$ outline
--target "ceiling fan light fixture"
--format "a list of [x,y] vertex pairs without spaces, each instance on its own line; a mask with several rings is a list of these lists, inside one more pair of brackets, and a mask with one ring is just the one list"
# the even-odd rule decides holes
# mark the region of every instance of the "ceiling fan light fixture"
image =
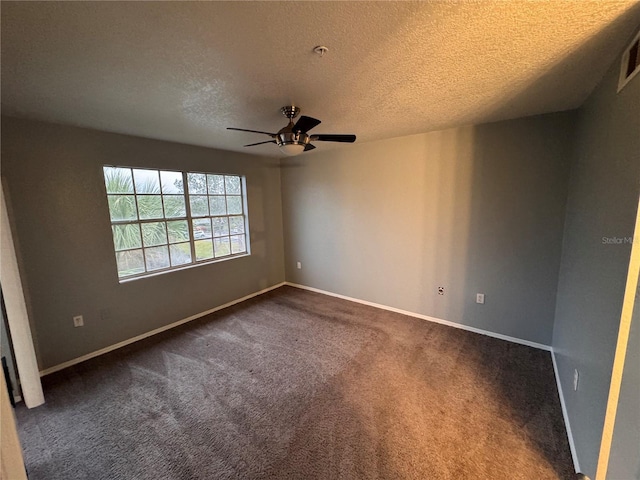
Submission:
[[293,156],[297,155],[301,153],[305,150],[305,145],[298,143],[284,143],[279,146],[281,152],[288,156]]
[[357,137],[352,134],[347,135],[343,134],[317,134],[309,135],[308,132],[320,124],[321,120],[306,116],[301,116],[294,125],[293,119],[300,113],[300,108],[292,105],[280,108],[282,113],[290,122],[276,133],[232,127],[228,127],[229,130],[263,134],[269,136],[273,140],[269,140],[245,145],[245,147],[250,147],[269,143],[273,143],[277,145],[282,153],[287,156],[295,156],[301,153],[313,150],[316,148],[310,141],[338,142],[354,143]]

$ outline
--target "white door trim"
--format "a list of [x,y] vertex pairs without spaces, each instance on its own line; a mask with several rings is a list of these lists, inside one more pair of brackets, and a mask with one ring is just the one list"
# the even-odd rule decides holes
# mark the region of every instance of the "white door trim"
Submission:
[[27,407],[32,408],[44,403],[44,398],[28,315],[16,254],[8,213],[4,190],[0,182],[0,281],[4,298],[9,329],[12,341],[23,398]]

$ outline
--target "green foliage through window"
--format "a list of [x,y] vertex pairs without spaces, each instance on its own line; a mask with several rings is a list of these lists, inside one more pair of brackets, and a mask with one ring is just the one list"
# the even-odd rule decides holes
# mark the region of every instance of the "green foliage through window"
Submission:
[[247,213],[242,178],[236,175],[229,175],[107,166],[103,168],[119,279],[162,271],[236,255],[247,254]]

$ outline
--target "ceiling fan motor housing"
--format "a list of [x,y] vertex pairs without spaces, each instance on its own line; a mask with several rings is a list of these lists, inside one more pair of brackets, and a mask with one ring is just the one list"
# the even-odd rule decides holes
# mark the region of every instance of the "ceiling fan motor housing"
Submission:
[[310,139],[309,135],[302,132],[279,132],[276,137],[276,142],[278,146],[289,144],[294,144],[305,145],[309,143]]
[[276,142],[278,146],[289,145],[302,145],[306,146],[310,142],[310,137],[306,132],[298,131],[294,131],[293,118],[297,117],[300,112],[300,108],[293,105],[281,107],[282,114],[290,120],[289,124],[278,131],[275,137]]

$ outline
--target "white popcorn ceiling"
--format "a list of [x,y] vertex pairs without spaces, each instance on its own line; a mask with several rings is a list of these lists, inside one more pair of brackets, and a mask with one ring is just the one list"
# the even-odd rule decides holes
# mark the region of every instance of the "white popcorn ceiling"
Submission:
[[[507,1],[443,2],[2,2],[2,114],[263,155],[279,155],[274,144],[245,149],[241,145],[269,139],[261,135],[227,131],[228,126],[275,132],[287,123],[278,108],[293,103],[302,107],[302,113],[324,121],[312,133],[356,133],[360,142],[400,136],[466,124],[474,124],[575,108],[581,105],[640,25],[640,3],[636,1],[533,1],[511,0]],[[312,52],[315,45],[326,45],[330,50],[323,58]],[[317,142],[317,151],[350,146]]]

